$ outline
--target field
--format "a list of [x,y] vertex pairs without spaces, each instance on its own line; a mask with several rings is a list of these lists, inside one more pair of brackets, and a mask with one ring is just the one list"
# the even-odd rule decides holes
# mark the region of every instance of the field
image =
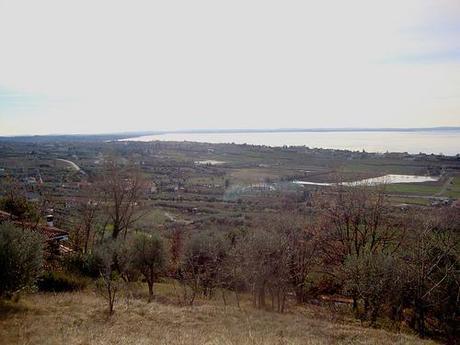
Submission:
[[[116,156],[121,164],[131,164],[139,167],[146,179],[155,185],[154,190],[148,190],[147,215],[137,224],[138,228],[145,229],[170,223],[199,224],[203,226],[219,221],[237,225],[244,221],[242,214],[249,216],[267,212],[275,212],[286,198],[297,201],[308,201],[309,193],[329,188],[318,186],[299,186],[290,182],[299,180],[323,183],[328,182],[351,181],[390,174],[398,174],[442,176],[438,182],[387,185],[386,191],[395,205],[406,204],[424,208],[444,198],[460,198],[460,160],[456,157],[413,155],[392,153],[380,154],[334,150],[310,149],[303,147],[269,147],[248,145],[160,142],[145,143],[129,142],[106,142],[96,139],[85,142],[69,139],[60,141],[50,138],[35,143],[26,141],[12,142],[0,142],[0,187],[12,178],[24,183],[29,198],[37,201],[40,195],[52,201],[55,212],[55,224],[64,228],[71,226],[71,211],[78,198],[85,198],[104,173],[104,163],[107,158]],[[197,164],[201,161],[224,162],[220,164]],[[75,164],[83,170],[75,170]]]
[[211,344],[253,345],[306,344],[316,345],[325,344],[436,344],[432,341],[426,341],[408,334],[388,332],[382,329],[366,328],[350,318],[335,315],[332,309],[312,305],[304,307],[292,305],[285,314],[256,310],[243,298],[240,310],[230,299],[226,307],[221,300],[199,300],[195,306],[179,306],[171,284],[159,284],[156,288],[158,293],[157,300],[148,304],[145,297],[146,291],[138,287],[129,298],[123,297],[116,306],[116,313],[111,317],[107,318],[105,301],[91,290],[76,293],[36,294],[25,296],[17,303],[9,302],[0,306],[0,338],[3,344],[41,344],[50,345],[121,344],[125,345],[160,344],[173,344],[188,345]]
[[446,187],[445,192],[444,190],[443,195],[453,198],[460,198],[460,176],[456,176],[452,178]]

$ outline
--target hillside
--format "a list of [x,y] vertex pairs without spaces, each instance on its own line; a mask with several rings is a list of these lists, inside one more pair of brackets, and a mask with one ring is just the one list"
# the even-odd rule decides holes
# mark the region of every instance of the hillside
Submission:
[[183,345],[214,344],[312,344],[435,344],[411,335],[393,333],[385,330],[361,327],[358,322],[346,317],[340,316],[329,307],[308,305],[304,307],[290,306],[287,312],[283,314],[253,309],[248,301],[243,299],[240,310],[230,298],[226,307],[221,299],[210,301],[199,300],[194,306],[180,306],[170,285],[161,284],[157,289],[159,295],[155,302],[147,303],[144,290],[135,289],[130,298],[120,298],[114,315],[108,320],[104,300],[89,289],[79,293],[35,294],[23,297],[17,304],[11,303],[5,304],[1,307],[0,324],[0,338],[3,344],[82,344],[179,344]]

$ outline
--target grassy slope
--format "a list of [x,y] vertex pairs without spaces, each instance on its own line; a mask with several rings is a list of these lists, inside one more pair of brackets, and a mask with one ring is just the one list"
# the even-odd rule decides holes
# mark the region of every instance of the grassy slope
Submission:
[[419,183],[414,183],[412,184],[392,184],[386,186],[386,191],[389,193],[412,194],[417,195],[432,196],[439,192],[441,186]]
[[2,307],[0,317],[0,338],[2,344],[130,344],[182,344],[186,345],[211,344],[260,345],[283,344],[435,344],[409,335],[391,333],[387,331],[361,327],[355,321],[339,319],[326,308],[312,306],[305,308],[291,306],[288,313],[280,314],[251,309],[246,301],[241,310],[234,306],[224,306],[221,301],[199,301],[195,307],[181,307],[173,303],[174,297],[160,293],[161,303],[155,302],[148,304],[142,294],[127,300],[122,298],[117,305],[115,315],[107,319],[103,300],[90,291],[80,293],[38,294],[27,296],[14,306]]
[[460,198],[460,176],[455,176],[452,181],[452,183],[448,185],[444,193],[444,195],[452,198]]

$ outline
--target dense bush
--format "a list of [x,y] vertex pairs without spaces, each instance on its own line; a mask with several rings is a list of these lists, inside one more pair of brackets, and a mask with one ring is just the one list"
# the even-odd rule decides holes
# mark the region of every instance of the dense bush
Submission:
[[64,266],[68,271],[85,276],[95,278],[99,277],[100,273],[103,268],[104,264],[102,259],[100,255],[91,253],[85,254],[78,253],[66,256],[63,261]]
[[15,191],[9,191],[6,195],[0,198],[0,209],[9,213],[15,217],[20,220],[32,221],[36,221],[39,217],[39,213],[35,205],[28,201],[26,197],[22,194]]
[[373,254],[367,251],[360,256],[349,255],[345,261],[343,266],[344,282],[344,291],[351,296],[356,296],[363,301],[364,307],[363,313],[359,316],[374,323],[380,313],[384,303],[388,301],[389,295],[388,291],[396,291],[399,282],[398,275],[398,266],[395,258],[384,253]]
[[37,284],[40,291],[53,292],[65,292],[76,291],[84,289],[87,285],[87,280],[81,277],[64,272],[60,271],[48,271],[41,276]]
[[179,279],[190,286],[195,293],[199,292],[206,296],[212,295],[214,289],[221,285],[223,269],[223,263],[228,251],[228,244],[225,238],[217,232],[202,232],[193,235],[186,245],[182,262]]
[[42,270],[43,258],[43,239],[39,234],[27,229],[20,229],[10,223],[2,223],[0,226],[0,298],[5,297],[9,297],[13,294],[22,290],[33,286]]

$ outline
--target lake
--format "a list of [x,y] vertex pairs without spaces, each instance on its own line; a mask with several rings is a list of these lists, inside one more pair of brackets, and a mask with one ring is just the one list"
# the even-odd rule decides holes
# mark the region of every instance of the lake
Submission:
[[438,181],[440,177],[429,176],[411,175],[388,174],[388,175],[365,179],[357,181],[336,183],[315,182],[307,181],[293,181],[293,183],[303,185],[331,186],[337,185],[350,186],[369,186],[385,184],[411,183],[433,182]]
[[169,133],[125,139],[131,141],[182,141],[216,143],[229,143],[274,146],[305,146],[313,148],[343,149],[356,151],[377,152],[406,152],[414,154],[421,152],[431,154],[455,155],[460,153],[460,130],[432,130],[430,131],[344,131],[273,132],[215,133]]

